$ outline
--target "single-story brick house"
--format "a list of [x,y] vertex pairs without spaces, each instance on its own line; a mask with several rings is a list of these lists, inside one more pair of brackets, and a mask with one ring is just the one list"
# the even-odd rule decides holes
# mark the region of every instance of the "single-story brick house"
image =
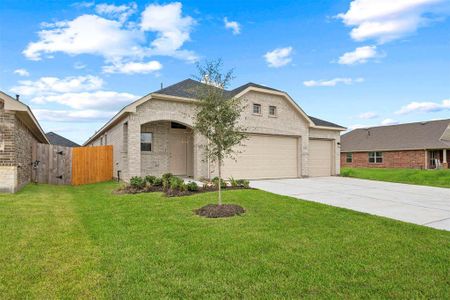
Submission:
[[414,168],[423,169],[448,168],[448,158],[450,154],[450,119],[403,124],[356,129],[341,136],[341,167],[347,167],[382,168]]
[[[224,162],[224,177],[256,179],[269,178],[291,178],[311,176],[327,176],[339,174],[340,167],[339,158],[340,132],[346,129],[341,126],[308,116],[286,92],[253,83],[249,83],[232,90],[225,91],[230,96],[244,99],[247,108],[242,114],[240,122],[248,129],[249,137],[236,160],[230,159]],[[159,175],[169,171],[176,175],[192,177],[196,179],[212,177],[217,174],[217,168],[205,159],[204,150],[206,139],[192,129],[195,115],[196,99],[195,92],[202,83],[189,79],[149,94],[125,107],[90,138],[83,145],[114,145],[114,174],[127,182],[132,176]]]
[[33,164],[32,150],[36,143],[49,143],[48,139],[28,106],[21,102],[0,91],[0,192],[15,192],[19,190],[26,184],[31,181],[32,175],[32,162]]

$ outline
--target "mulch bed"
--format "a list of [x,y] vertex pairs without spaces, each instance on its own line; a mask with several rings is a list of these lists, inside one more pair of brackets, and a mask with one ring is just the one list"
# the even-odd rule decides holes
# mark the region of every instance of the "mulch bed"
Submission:
[[[114,194],[136,194],[141,193],[160,192],[164,192],[167,197],[174,197],[187,196],[201,193],[218,191],[217,187],[211,186],[199,187],[198,191],[185,191],[175,190],[169,189],[165,191],[162,186],[147,186],[143,188],[136,188],[129,185],[126,185],[114,191]],[[226,187],[221,190],[232,190],[245,189],[249,189],[251,188],[239,187]]]
[[245,209],[242,207],[238,205],[232,204],[224,204],[220,205],[216,204],[209,204],[205,206],[198,209],[194,210],[194,213],[200,216],[208,218],[216,218],[231,217],[236,215],[240,215],[244,213],[245,213]]

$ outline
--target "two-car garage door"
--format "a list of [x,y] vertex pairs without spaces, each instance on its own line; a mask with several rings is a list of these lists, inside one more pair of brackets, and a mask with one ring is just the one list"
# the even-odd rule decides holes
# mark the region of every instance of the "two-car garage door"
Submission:
[[224,178],[232,177],[237,178],[255,179],[272,178],[291,178],[298,177],[298,137],[269,135],[249,135],[249,138],[243,142],[246,146],[238,148],[237,160],[228,159],[224,162],[223,173]]

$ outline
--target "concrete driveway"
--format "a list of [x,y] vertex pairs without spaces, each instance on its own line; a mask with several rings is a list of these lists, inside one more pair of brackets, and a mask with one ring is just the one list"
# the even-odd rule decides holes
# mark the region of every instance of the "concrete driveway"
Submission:
[[393,183],[348,178],[338,177],[317,177],[319,178],[297,179],[263,180],[251,181],[252,187],[274,193],[312,201],[394,219],[417,224],[450,231],[450,189]]

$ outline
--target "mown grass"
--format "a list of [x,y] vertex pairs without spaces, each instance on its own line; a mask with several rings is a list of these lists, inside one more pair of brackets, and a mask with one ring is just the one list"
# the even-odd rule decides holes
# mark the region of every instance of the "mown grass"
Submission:
[[342,168],[340,176],[382,181],[394,182],[410,184],[432,186],[450,188],[450,169],[432,170],[404,169],[381,169],[373,168]]
[[257,190],[240,190],[223,192],[225,202],[238,204],[248,209],[244,216],[222,219],[204,219],[193,214],[191,210],[215,201],[216,193],[206,193],[182,198],[167,198],[160,194],[115,195],[110,192],[118,186],[114,182],[78,187],[62,186],[30,185],[16,195],[0,195],[0,298],[212,298],[447,298],[449,294],[450,232],[442,231],[268,193]]

